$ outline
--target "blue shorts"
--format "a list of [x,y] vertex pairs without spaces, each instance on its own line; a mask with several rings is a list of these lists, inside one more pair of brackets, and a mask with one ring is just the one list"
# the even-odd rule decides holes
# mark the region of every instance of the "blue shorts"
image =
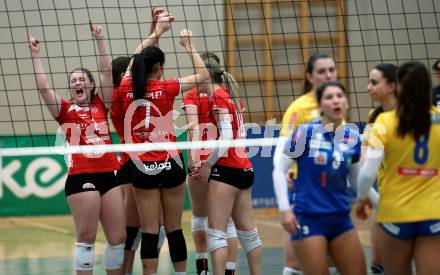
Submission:
[[303,214],[295,213],[297,219],[299,223],[300,227],[297,232],[291,235],[290,240],[300,240],[304,239],[308,237],[317,236],[323,236],[330,241],[336,238],[346,232],[355,228],[350,217],[349,213],[339,214],[334,214],[312,215]]
[[430,237],[428,236],[440,235],[440,220],[429,220],[427,221],[414,222],[402,223],[380,223],[379,225],[385,232],[394,237],[403,240],[409,240],[419,236]]

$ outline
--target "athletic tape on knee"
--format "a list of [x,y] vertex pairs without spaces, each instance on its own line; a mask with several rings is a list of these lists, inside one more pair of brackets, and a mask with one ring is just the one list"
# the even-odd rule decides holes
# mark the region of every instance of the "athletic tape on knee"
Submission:
[[237,232],[235,226],[235,224],[233,223],[229,223],[227,229],[227,237],[228,239],[233,238],[237,238]]
[[164,226],[161,226],[159,230],[159,234],[158,247],[156,248],[160,249],[163,245],[165,241],[166,236],[166,232]]
[[109,244],[106,241],[106,243],[103,256],[103,265],[106,270],[112,270],[119,269],[122,267],[124,256],[124,250],[125,244],[121,244],[113,246]]
[[199,231],[206,231],[207,229],[207,217],[196,216],[192,216],[191,222],[192,232]]
[[254,230],[246,231],[236,230],[239,239],[242,247],[245,251],[247,253],[249,253],[254,249],[262,245],[262,243],[259,237],[259,235],[256,229],[252,229]]
[[146,233],[142,232],[141,251],[141,259],[154,259],[158,258],[158,250],[157,250],[159,235],[157,234]]
[[288,267],[284,267],[282,274],[283,275],[301,275],[302,273],[301,271],[293,268]]
[[184,261],[187,259],[187,251],[185,239],[183,233],[181,229],[165,234],[168,240],[168,242],[170,257],[173,263],[175,262],[179,262]]
[[140,243],[142,236],[142,235],[139,229],[141,229],[139,227],[131,226],[126,226],[126,235],[125,248],[123,249],[127,250],[136,251]]
[[76,243],[75,253],[74,266],[75,270],[84,271],[88,271],[93,270],[94,260],[94,254],[95,244],[80,243]]
[[226,247],[228,246],[227,241],[227,233],[219,230],[208,228],[207,231],[207,249],[209,253],[210,253],[222,247]]

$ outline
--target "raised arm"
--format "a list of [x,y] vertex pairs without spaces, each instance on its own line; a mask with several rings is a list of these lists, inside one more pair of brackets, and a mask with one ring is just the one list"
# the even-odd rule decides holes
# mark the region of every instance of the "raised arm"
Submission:
[[[171,15],[167,12],[160,8],[153,12],[153,17],[154,31],[150,31],[150,35],[139,45],[137,47],[133,52],[133,55],[141,53],[142,50],[147,47],[156,45],[161,35],[166,32],[171,28],[171,24],[175,19],[175,17]],[[131,68],[133,59],[132,58],[127,68],[126,75],[130,75]]]
[[161,7],[153,7],[151,11],[152,20],[152,24],[150,25],[150,29],[148,34],[149,36],[155,32],[156,24],[159,18],[159,15],[164,12],[165,12],[165,8]]
[[56,119],[59,115],[61,104],[61,100],[59,96],[54,92],[54,90],[49,87],[48,80],[41,61],[40,54],[40,42],[38,38],[34,37],[29,33],[28,36],[29,45],[31,52],[36,80],[37,88],[52,116]]
[[209,72],[206,67],[195,46],[191,41],[192,33],[190,30],[185,29],[180,32],[180,44],[185,48],[189,55],[196,72],[197,73],[180,79],[181,83],[181,90],[183,91],[188,90],[194,87],[198,84],[208,79],[210,76]]
[[94,24],[90,21],[90,27],[93,38],[97,41],[99,60],[100,78],[101,86],[101,90],[97,92],[101,97],[102,100],[107,108],[110,108],[112,103],[113,84],[112,75],[112,71],[111,58],[109,54],[105,45],[104,39],[104,35],[101,26]]

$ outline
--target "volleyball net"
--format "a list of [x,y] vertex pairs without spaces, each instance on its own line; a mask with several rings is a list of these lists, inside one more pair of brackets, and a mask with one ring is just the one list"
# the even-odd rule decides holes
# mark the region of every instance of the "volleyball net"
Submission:
[[[165,77],[190,75],[194,70],[187,55],[178,43],[179,31],[184,28],[190,28],[194,34],[193,40],[199,51],[209,51],[218,55],[225,69],[237,78],[241,88],[241,97],[247,108],[243,113],[245,122],[258,126],[280,124],[282,114],[293,100],[303,93],[304,67],[309,56],[317,51],[327,53],[335,59],[338,71],[338,79],[348,87],[350,104],[349,121],[360,123],[365,121],[369,110],[374,106],[367,91],[368,73],[378,63],[400,63],[407,60],[416,59],[424,62],[430,67],[440,56],[440,2],[433,0],[392,0],[386,1],[358,0],[234,0],[144,1],[138,0],[122,1],[84,0],[73,1],[63,0],[5,0],[0,3],[0,117],[1,146],[11,148],[1,153],[11,155],[12,148],[34,147],[46,147],[45,152],[60,152],[63,146],[52,150],[59,125],[52,118],[38,93],[27,38],[27,32],[41,39],[41,58],[51,86],[63,99],[70,99],[68,76],[72,69],[78,67],[88,68],[95,76],[99,83],[98,54],[89,29],[90,20],[102,26],[105,34],[105,42],[112,57],[130,56],[133,50],[147,35],[151,20],[151,7],[162,6],[177,18],[171,29],[160,39],[159,46],[166,54]],[[257,141],[248,141],[251,146],[273,144],[273,140],[261,139]],[[184,127],[187,118],[181,114],[175,121],[178,127]],[[175,102],[175,110],[180,112],[181,96]],[[17,154],[31,153],[33,149],[20,149]],[[122,146],[112,145],[112,150],[121,151]],[[188,148],[194,145],[186,143],[181,148]],[[65,147],[66,153],[74,151]]]

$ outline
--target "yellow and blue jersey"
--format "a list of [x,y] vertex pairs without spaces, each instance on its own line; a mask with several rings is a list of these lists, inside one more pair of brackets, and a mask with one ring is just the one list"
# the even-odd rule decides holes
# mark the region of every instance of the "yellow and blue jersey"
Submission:
[[285,149],[285,153],[291,157],[296,159],[298,168],[298,176],[295,181],[296,201],[294,208],[295,213],[316,215],[321,214],[341,214],[348,213],[351,208],[348,192],[347,179],[352,164],[358,162],[360,158],[361,144],[359,132],[343,125],[339,126],[336,132],[329,131],[321,124],[321,119],[317,119],[305,125],[299,125],[297,129],[293,132],[291,141]]
[[[316,119],[320,116],[320,113],[318,105],[315,94],[312,92],[308,92],[298,98],[290,104],[283,116],[281,126],[280,132],[280,136],[284,136],[288,137],[291,136],[293,131],[300,125],[309,123],[311,120]],[[295,193],[289,188],[289,201],[292,206],[295,202]],[[295,163],[291,168],[291,169],[296,179],[297,173],[297,167]]]
[[428,139],[424,137],[417,141],[410,135],[403,137],[397,137],[398,118],[395,111],[383,113],[377,118],[368,141],[370,147],[384,149],[384,165],[383,176],[380,181],[379,188],[380,197],[377,214],[377,221],[383,223],[413,222],[436,219],[440,219],[440,177],[439,173],[440,165],[440,110],[432,107],[432,123]]

